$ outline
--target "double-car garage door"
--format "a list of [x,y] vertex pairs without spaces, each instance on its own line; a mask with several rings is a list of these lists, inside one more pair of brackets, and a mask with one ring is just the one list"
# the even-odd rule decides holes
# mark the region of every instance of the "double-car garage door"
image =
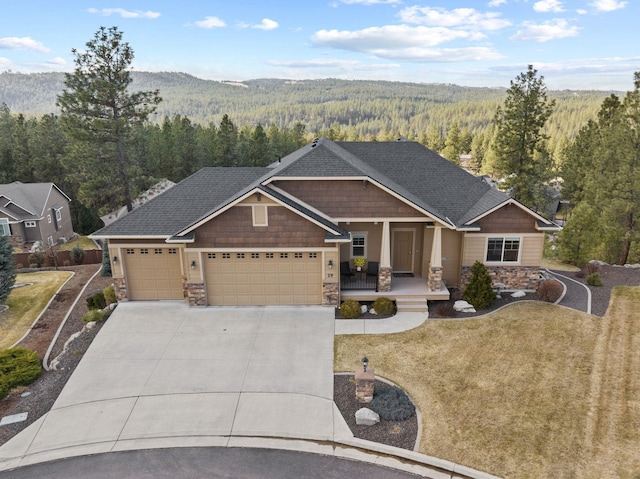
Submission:
[[322,304],[322,254],[313,252],[254,252],[220,253],[204,253],[206,287],[208,305],[299,305]]

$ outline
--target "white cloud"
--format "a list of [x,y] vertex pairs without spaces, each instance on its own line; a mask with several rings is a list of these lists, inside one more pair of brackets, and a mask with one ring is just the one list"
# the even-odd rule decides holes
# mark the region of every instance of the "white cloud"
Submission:
[[263,18],[260,24],[252,25],[251,28],[265,30],[267,31],[272,30],[278,28],[279,24],[275,21],[267,18]]
[[43,53],[47,53],[50,52],[50,49],[46,47],[40,42],[34,40],[30,37],[5,37],[0,39],[0,49],[21,50],[31,50]]
[[349,4],[360,4],[364,5],[385,4],[398,4],[403,2],[400,0],[340,0],[340,3]]
[[345,71],[365,71],[370,70],[393,69],[401,68],[399,64],[390,63],[380,64],[369,64],[354,60],[322,59],[312,59],[310,60],[270,60],[265,63],[274,66],[280,66],[289,68],[310,69],[337,69]]
[[372,27],[361,30],[354,31],[320,30],[312,35],[311,40],[316,45],[361,52],[372,52],[379,49],[390,50],[400,48],[433,46],[458,39],[468,39],[477,40],[483,38],[483,34],[445,28],[435,28],[420,26],[416,27],[405,25],[390,25],[381,27]]
[[614,0],[597,0],[591,3],[591,4],[596,10],[601,11],[607,12],[616,10],[624,8],[628,2],[624,1]]
[[378,49],[370,52],[381,58],[384,58],[392,60],[410,62],[425,62],[432,63],[476,61],[489,60],[504,58],[504,56],[489,48],[483,47],[455,48],[436,48],[410,47],[406,48],[392,50],[386,49]]
[[545,42],[550,40],[578,36],[579,28],[575,26],[570,26],[566,20],[562,19],[555,19],[538,25],[531,22],[523,22],[524,29],[519,31],[511,37],[511,40],[530,40],[540,42]]
[[481,13],[472,8],[458,8],[451,10],[441,8],[413,6],[403,9],[399,14],[401,20],[407,23],[432,26],[449,27],[472,27],[484,30],[497,30],[511,25],[509,21],[499,18],[501,14],[493,12],[487,13]]
[[46,62],[46,63],[53,66],[59,66],[57,67],[64,66],[68,63],[63,59],[64,58],[59,57],[55,57]]
[[576,12],[580,15],[585,15],[589,12],[587,10],[583,9],[577,9]]
[[89,8],[87,12],[97,14],[104,16],[118,15],[124,18],[142,18],[155,19],[161,16],[159,12],[135,10],[135,11],[126,10],[121,8],[105,8],[103,9]]
[[196,26],[209,29],[214,28],[219,28],[226,27],[226,23],[222,20],[215,16],[206,16],[204,20],[194,22]]
[[0,57],[0,69],[5,70],[9,70],[11,69],[13,64],[12,61],[6,58]]
[[558,0],[541,0],[534,3],[533,9],[538,12],[552,12],[556,13],[563,12],[564,8],[562,7],[562,3]]
[[488,4],[489,7],[497,7],[503,4],[507,4],[507,0],[491,0]]

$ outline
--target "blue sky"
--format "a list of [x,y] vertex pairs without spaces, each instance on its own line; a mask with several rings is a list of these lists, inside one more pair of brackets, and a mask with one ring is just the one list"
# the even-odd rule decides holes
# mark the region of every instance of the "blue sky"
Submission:
[[41,0],[23,0],[4,5],[0,15],[0,71],[35,72],[73,70],[72,48],[82,49],[100,27],[118,26],[135,52],[134,69],[140,71],[179,71],[214,80],[244,80],[256,78],[314,79],[323,78],[368,79],[430,83],[450,83],[467,86],[509,87],[509,82],[532,63],[550,89],[571,89],[632,90],[634,71],[640,71],[640,44],[637,25],[640,14],[639,2],[630,0],[472,0],[432,1],[410,0],[303,0],[292,1],[244,0],[209,1]]

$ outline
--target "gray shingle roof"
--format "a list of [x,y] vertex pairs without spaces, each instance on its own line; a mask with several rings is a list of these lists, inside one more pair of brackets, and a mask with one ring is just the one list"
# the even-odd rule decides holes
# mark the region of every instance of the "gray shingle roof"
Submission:
[[[34,219],[42,217],[46,203],[52,188],[58,188],[52,183],[23,183],[18,181],[8,184],[0,184],[0,197],[4,197],[10,200],[28,213],[23,214],[19,214],[20,219]],[[12,210],[15,216],[16,211]],[[6,205],[0,204],[1,207]]]
[[334,142],[321,138],[266,168],[204,168],[134,211],[96,232],[94,236],[174,236],[186,230],[255,188],[259,188],[337,233],[327,236],[336,239],[348,238],[348,232],[332,222],[265,185],[268,179],[274,177],[369,177],[445,223],[461,227],[488,211],[509,200],[508,196],[418,143],[407,141],[383,142]]

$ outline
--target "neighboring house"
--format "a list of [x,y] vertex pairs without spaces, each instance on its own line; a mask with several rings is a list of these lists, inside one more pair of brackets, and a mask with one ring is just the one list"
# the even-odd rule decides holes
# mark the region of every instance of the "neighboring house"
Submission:
[[11,237],[11,241],[17,245],[39,241],[45,246],[52,246],[59,242],[65,242],[74,236],[69,205],[70,198],[53,183],[22,183],[17,181],[12,183],[0,185],[0,235]]
[[[426,310],[427,299],[449,299],[448,287],[464,287],[476,259],[485,263],[502,289],[536,290],[539,279],[545,231],[558,230],[558,226],[418,143],[406,141],[388,142],[334,142],[321,138],[266,168],[205,168],[122,218],[94,233],[93,237],[108,240],[114,282],[120,299],[186,299],[192,305],[338,304],[342,298],[371,299],[384,295],[396,300],[400,309]],[[354,271],[353,258],[365,257],[368,264],[362,272]]]

